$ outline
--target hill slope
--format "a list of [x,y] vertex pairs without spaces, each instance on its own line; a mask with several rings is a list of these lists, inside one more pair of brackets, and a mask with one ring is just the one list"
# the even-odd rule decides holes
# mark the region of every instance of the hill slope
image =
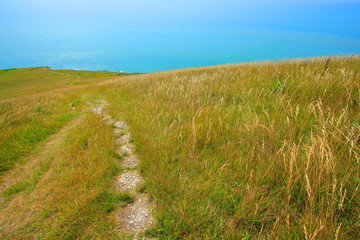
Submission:
[[[24,165],[34,162],[16,182],[3,191],[3,204],[0,208],[0,230],[4,236],[27,239],[35,233],[41,239],[64,239],[98,237],[108,239],[124,237],[116,226],[114,210],[130,200],[113,192],[112,179],[121,170],[116,155],[112,154],[111,128],[95,115],[86,111],[90,102],[106,99],[110,104],[107,109],[114,119],[124,119],[130,123],[134,143],[142,160],[140,169],[146,180],[141,191],[147,191],[154,200],[157,225],[146,234],[163,239],[355,239],[359,238],[359,222],[360,90],[360,57],[332,58],[327,66],[326,59],[312,59],[275,63],[243,64],[189,69],[124,77],[108,80],[104,77],[91,86],[79,89],[73,88],[43,95],[1,101],[1,139],[12,139],[12,145],[1,145],[5,156],[18,147],[26,149],[3,168],[5,180]],[[29,133],[20,129],[36,129],[35,126],[49,126],[51,130],[40,139],[35,138],[35,147],[27,148]],[[48,141],[65,125],[74,126],[59,141],[59,145],[49,145]],[[49,150],[54,156],[42,153]],[[74,111],[69,104],[76,106]],[[74,125],[71,121],[80,121]]]
[[84,71],[62,70],[53,70],[47,67],[35,67],[33,68],[0,70],[0,100],[13,97],[25,96],[31,94],[44,92],[57,89],[68,88],[74,85],[84,85],[91,84],[120,75],[119,73],[108,72]]

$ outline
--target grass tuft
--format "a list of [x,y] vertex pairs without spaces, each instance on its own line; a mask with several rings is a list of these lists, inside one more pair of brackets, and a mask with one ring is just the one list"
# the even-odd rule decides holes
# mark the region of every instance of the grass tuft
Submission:
[[9,196],[15,194],[16,194],[25,190],[30,187],[28,182],[20,181],[22,182],[18,182],[8,188],[4,191],[3,191],[2,195],[5,196]]

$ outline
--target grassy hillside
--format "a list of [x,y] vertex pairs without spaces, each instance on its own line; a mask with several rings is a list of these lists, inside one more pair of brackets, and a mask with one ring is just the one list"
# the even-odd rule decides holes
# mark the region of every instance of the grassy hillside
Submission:
[[0,70],[0,100],[7,99],[7,98],[16,97],[58,89],[67,88],[72,85],[82,85],[95,83],[105,79],[103,78],[110,78],[119,75],[118,73],[108,72],[83,71],[63,70],[52,70],[46,67],[35,67],[37,68],[15,69]]
[[[5,84],[8,76],[9,81],[20,82],[16,75],[30,79],[28,82],[24,82],[22,87],[33,94],[25,96],[9,87],[9,94],[0,96],[7,99],[0,101],[0,235],[0,239],[70,239],[79,238],[88,239],[96,236],[101,239],[126,239],[125,235],[115,230],[117,224],[114,218],[114,210],[132,201],[131,195],[120,194],[113,189],[113,178],[121,170],[118,162],[119,156],[114,153],[114,145],[112,137],[112,128],[104,123],[102,119],[87,110],[89,106],[88,102],[97,100],[87,96],[91,91],[88,85],[81,88],[74,86],[64,87],[67,83],[68,76],[61,79],[49,69],[35,69],[39,73],[27,76],[28,69],[17,69],[15,74],[4,74],[2,79]],[[116,73],[98,72],[80,72],[70,71],[81,77],[77,80],[84,84],[94,83],[108,79]],[[50,84],[57,81],[59,88]],[[34,95],[32,90],[43,93]],[[11,98],[13,94],[22,96],[15,98]],[[35,86],[43,86],[39,89],[32,88]]]
[[[12,145],[1,144],[2,161],[6,157],[16,154],[3,169],[4,179],[16,179],[3,192],[3,203],[0,209],[0,238],[49,239],[98,238],[102,239],[125,238],[117,229],[113,210],[131,200],[130,196],[116,195],[111,187],[113,176],[121,169],[112,150],[111,129],[96,116],[86,111],[87,102],[105,98],[110,104],[107,110],[116,119],[125,119],[131,125],[134,142],[142,159],[141,170],[146,179],[145,188],[156,202],[155,213],[158,225],[148,231],[148,235],[162,239],[358,239],[360,230],[360,174],[360,57],[332,58],[326,70],[326,59],[310,59],[276,63],[242,64],[190,69],[123,77],[107,81],[107,73],[86,88],[70,87],[59,92],[0,101],[0,127],[9,139],[14,139]],[[36,141],[36,147],[27,148],[29,134],[21,129],[36,129],[37,123],[52,129]],[[71,129],[59,134],[55,129],[64,129]],[[19,154],[14,153],[19,148],[27,149]],[[73,112],[70,104],[77,105]]]
[[112,102],[112,111],[125,117],[132,125],[135,139],[144,162],[143,170],[147,180],[147,186],[158,203],[156,213],[159,220],[159,237],[173,238],[210,239],[273,238],[288,239],[359,239],[359,157],[360,111],[359,106],[360,74],[360,58],[331,59],[328,70],[323,75],[326,59],[314,61],[297,61],[275,64],[271,63],[223,66],[159,73],[126,78],[103,85],[101,90]]
[[[72,111],[73,108],[81,107],[84,99],[83,95],[89,85],[126,74],[122,74],[111,72],[78,71],[68,70],[52,70],[49,68],[39,67],[37,68],[16,69],[0,70],[0,144],[3,148],[0,148],[0,174],[4,171],[12,167],[15,162],[35,147],[40,142],[63,127],[67,122],[79,114],[79,111]],[[78,88],[79,84],[82,88]]]

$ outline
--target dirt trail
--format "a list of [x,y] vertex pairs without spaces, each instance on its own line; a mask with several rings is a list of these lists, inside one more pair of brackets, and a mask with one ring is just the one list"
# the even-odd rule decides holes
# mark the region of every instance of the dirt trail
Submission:
[[[84,118],[82,117],[76,118],[66,125],[58,132],[52,135],[47,139],[42,147],[41,146],[42,152],[36,149],[28,156],[29,160],[23,165],[14,168],[1,178],[0,190],[0,194],[9,187],[22,180],[31,178],[32,171],[38,164],[39,166],[39,161],[43,158],[50,155],[55,147],[62,141],[69,129],[70,129],[77,125]],[[0,198],[0,202],[2,202],[2,198]]]
[[61,76],[66,76],[75,77],[66,85],[73,85],[74,81],[79,80],[80,78],[80,76],[71,74],[61,73],[54,71],[53,72],[54,74],[63,75]]
[[[92,108],[92,111],[102,116],[105,121],[109,124],[113,124],[114,128],[113,133],[115,137],[115,142],[120,145],[117,149],[118,154],[127,156],[121,162],[122,167],[126,169],[123,173],[117,176],[115,182],[115,186],[118,191],[128,192],[135,197],[134,202],[121,209],[117,215],[118,216],[119,228],[126,233],[133,234],[136,239],[146,231],[155,221],[152,215],[152,204],[147,194],[137,192],[136,189],[140,187],[143,182],[143,178],[137,168],[140,162],[139,157],[134,153],[135,147],[131,142],[130,126],[125,122],[121,121],[113,121],[109,115],[106,115],[104,108],[109,105],[106,101],[102,101]],[[149,239],[144,237],[141,239]]]

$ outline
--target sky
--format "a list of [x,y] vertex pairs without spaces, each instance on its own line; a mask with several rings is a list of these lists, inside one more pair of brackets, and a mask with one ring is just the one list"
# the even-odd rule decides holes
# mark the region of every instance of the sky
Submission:
[[227,27],[231,28],[242,27],[255,28],[280,29],[360,36],[360,0],[295,0],[291,1],[279,0],[253,0],[249,1],[241,0],[183,0],[179,1],[159,0],[36,0],[1,0],[0,17],[0,28],[7,30],[18,30],[38,31],[52,29],[71,28],[88,30],[95,29],[110,29],[135,28],[149,30],[168,28],[177,29],[175,28],[214,29]]

